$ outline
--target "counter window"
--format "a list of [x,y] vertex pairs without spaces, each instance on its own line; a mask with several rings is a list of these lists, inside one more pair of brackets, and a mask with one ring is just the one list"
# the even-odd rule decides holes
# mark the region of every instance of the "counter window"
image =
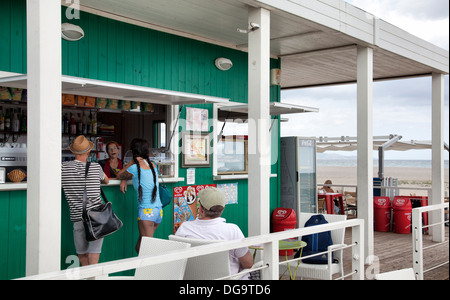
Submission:
[[240,119],[225,119],[219,116],[219,120],[216,127],[218,131],[215,153],[217,157],[216,161],[217,175],[231,175],[248,174],[248,123]]
[[217,171],[219,175],[232,174],[248,174],[248,143],[247,136],[223,136],[217,145]]

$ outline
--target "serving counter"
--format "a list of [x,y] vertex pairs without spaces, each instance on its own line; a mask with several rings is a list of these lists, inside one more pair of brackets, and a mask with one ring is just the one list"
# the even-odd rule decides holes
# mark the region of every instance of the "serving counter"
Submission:
[[[19,183],[8,183],[0,184],[0,192],[5,191],[26,190],[27,188],[27,183],[25,182],[21,182]],[[184,181],[184,178],[177,177],[174,177],[170,178],[164,178],[164,183],[173,183],[181,181]],[[120,180],[112,179],[111,178],[108,184],[102,184],[102,187],[116,186],[120,186]],[[132,181],[130,180],[126,182],[128,185],[132,185]],[[160,184],[162,181],[160,178],[159,180]]]
[[[0,184],[0,243],[6,247],[0,247],[0,280],[19,278],[25,276],[26,238],[27,218],[27,182],[11,183]],[[137,198],[131,180],[127,182],[129,186],[125,194],[119,190],[120,180],[110,180],[110,184],[104,184],[102,187],[116,214],[122,221],[124,225],[119,231],[105,238],[99,262],[104,262],[136,256],[134,247],[139,234],[137,223]],[[73,240],[73,229],[69,217],[69,208],[63,190],[61,190],[61,269],[67,269],[73,262],[72,256],[76,256]],[[165,238],[173,233],[173,206],[169,205],[162,210],[164,215],[161,225],[155,233],[155,237]],[[164,180],[169,190],[173,189],[174,183],[184,178],[165,178]],[[127,272],[120,275],[131,275]]]

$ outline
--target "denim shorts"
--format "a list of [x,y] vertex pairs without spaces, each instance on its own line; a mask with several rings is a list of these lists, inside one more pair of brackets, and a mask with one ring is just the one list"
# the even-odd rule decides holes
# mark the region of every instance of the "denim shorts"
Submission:
[[157,207],[153,208],[138,208],[138,220],[149,221],[151,221],[157,224],[161,223],[162,219],[163,213],[162,207]]
[[103,242],[103,238],[90,242],[87,241],[86,238],[84,226],[82,221],[77,222],[73,223],[73,230],[75,247],[77,254],[97,253],[101,253],[101,250]]

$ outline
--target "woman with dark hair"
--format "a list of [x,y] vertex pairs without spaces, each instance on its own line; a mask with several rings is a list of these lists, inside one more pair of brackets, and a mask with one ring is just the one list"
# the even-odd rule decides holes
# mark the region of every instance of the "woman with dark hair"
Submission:
[[117,173],[117,179],[126,180],[132,179],[133,186],[137,193],[138,205],[138,226],[140,235],[136,245],[136,252],[139,253],[142,236],[153,237],[154,233],[161,222],[163,213],[162,206],[159,196],[158,189],[159,187],[157,171],[155,170],[156,166],[149,160],[149,142],[144,139],[137,138],[132,140],[130,148],[132,152],[133,158],[122,170]]

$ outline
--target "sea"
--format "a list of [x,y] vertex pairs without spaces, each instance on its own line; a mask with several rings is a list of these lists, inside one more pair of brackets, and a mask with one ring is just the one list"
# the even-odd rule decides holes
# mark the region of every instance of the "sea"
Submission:
[[[386,167],[409,168],[431,168],[432,162],[431,160],[387,160],[386,158],[384,165]],[[317,166],[330,166],[353,167],[357,167],[357,160],[348,158],[346,159],[323,159],[317,158]],[[444,160],[444,168],[449,168],[449,160]],[[378,166],[378,159],[373,161],[374,166]]]

